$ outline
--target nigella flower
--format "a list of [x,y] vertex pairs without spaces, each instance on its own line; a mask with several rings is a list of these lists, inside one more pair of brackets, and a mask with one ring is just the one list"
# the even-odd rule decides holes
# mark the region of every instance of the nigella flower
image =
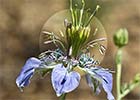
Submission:
[[31,58],[30,58],[27,60],[20,73],[16,80],[16,83],[18,87],[22,90],[22,88],[28,85],[29,85],[30,81],[30,80],[32,77],[36,68],[38,68],[41,63],[42,62],[38,59],[33,57]]
[[[99,51],[103,54],[105,50],[105,47],[100,43],[98,42],[106,41],[106,38],[98,38],[94,40],[93,39],[97,33],[99,27],[92,29],[92,25],[91,23],[95,15],[99,8],[98,4],[96,8],[91,14],[86,11],[85,10],[85,0],[82,0],[82,8],[79,10],[76,6],[76,9],[72,4],[72,0],[70,0],[70,8],[71,20],[64,20],[66,28],[58,29],[60,31],[56,33],[54,32],[48,32],[44,30],[43,29],[43,33],[47,36],[45,36],[45,40],[44,42],[45,44],[52,43],[58,48],[54,51],[48,50],[44,52],[39,55],[39,59],[35,58],[32,58],[28,59],[16,80],[16,84],[20,89],[30,84],[30,80],[35,72],[39,72],[42,76],[46,75],[49,72],[51,72],[51,77],[52,85],[58,97],[64,94],[64,95],[67,93],[72,91],[77,88],[80,82],[81,76],[86,74],[88,84],[97,94],[100,93],[100,89],[103,88],[107,94],[107,98],[110,100],[113,100],[114,98],[111,92],[112,90],[112,75],[108,70],[101,68],[95,67],[95,66],[100,63],[91,57],[93,57],[92,50],[94,47],[98,47]],[[65,15],[68,12],[70,11],[66,11]],[[51,25],[49,24],[49,26],[53,26]],[[95,30],[94,32],[92,31]]]
[[114,98],[111,92],[112,90],[112,74],[109,72],[110,71],[103,68],[97,67],[93,67],[89,70],[87,71],[91,74],[87,74],[86,77],[88,85],[93,89],[96,94],[99,94],[100,92],[100,90],[102,87],[107,94],[107,96],[108,100],[114,100]]
[[80,75],[79,73],[74,71],[69,72],[68,73],[67,68],[64,67],[63,64],[58,64],[53,70],[52,72],[51,79],[53,87],[56,92],[57,96],[61,96],[61,95],[72,91],[78,87],[80,80]]

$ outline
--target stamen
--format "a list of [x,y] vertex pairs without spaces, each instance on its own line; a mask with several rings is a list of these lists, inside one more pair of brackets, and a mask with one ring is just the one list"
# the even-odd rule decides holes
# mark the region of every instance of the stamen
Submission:
[[71,56],[72,52],[72,45],[69,50],[69,56]]
[[95,36],[98,30],[98,28],[96,28],[93,34],[93,36]]
[[105,54],[103,50],[101,49],[99,49],[99,53],[100,51],[101,55],[104,55]]
[[43,31],[41,32],[48,35],[52,35],[52,33],[45,31]]
[[99,51],[103,56],[105,54],[106,48],[102,45],[100,45]]
[[101,49],[105,51],[106,50],[105,46],[101,45]]
[[98,42],[108,40],[105,38],[98,38],[100,39],[96,39],[92,41],[87,44],[88,45]]
[[59,31],[62,37],[64,37],[64,35],[62,31],[61,30]]
[[45,41],[44,44],[48,44],[54,42],[52,41]]

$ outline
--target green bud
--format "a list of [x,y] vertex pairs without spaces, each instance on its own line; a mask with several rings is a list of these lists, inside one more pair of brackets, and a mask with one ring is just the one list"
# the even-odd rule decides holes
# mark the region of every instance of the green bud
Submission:
[[120,29],[115,33],[114,37],[114,41],[115,45],[119,47],[120,48],[124,46],[128,43],[128,33],[127,29],[123,28],[125,29]]

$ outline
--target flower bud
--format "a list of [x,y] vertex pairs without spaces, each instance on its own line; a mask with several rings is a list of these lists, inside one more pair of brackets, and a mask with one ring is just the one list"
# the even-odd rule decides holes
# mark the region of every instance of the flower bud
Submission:
[[114,37],[114,41],[115,45],[119,47],[120,48],[124,46],[128,43],[128,33],[127,29],[123,28],[125,29],[120,29],[115,33]]

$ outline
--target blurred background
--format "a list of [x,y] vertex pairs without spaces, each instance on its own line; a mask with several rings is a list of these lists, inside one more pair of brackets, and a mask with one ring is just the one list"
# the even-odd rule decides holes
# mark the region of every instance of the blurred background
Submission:
[[[24,89],[24,93],[20,92],[15,83],[16,78],[25,62],[28,58],[32,56],[36,56],[40,53],[39,44],[39,39],[41,28],[48,18],[57,12],[69,8],[69,0],[0,0],[0,100],[57,100],[57,98],[51,84],[49,75],[44,78],[46,79],[40,79],[38,75],[33,78],[31,83],[28,87]],[[107,34],[108,40],[108,46],[105,58],[102,62],[101,65],[106,67],[110,66],[111,69],[115,70],[115,66],[114,59],[117,48],[114,46],[112,37],[116,30],[120,28],[127,28],[129,32],[129,44],[123,49],[124,51],[123,56],[124,54],[123,61],[122,82],[127,82],[133,78],[136,73],[140,73],[140,0],[86,0],[87,4],[87,8],[90,7],[93,9],[96,7],[96,4],[100,4],[101,8],[97,15],[98,18],[104,26]],[[92,93],[86,82],[84,78],[82,78],[80,85],[76,90],[68,94],[67,97],[68,100],[106,100],[106,95],[103,90],[100,95],[97,96]],[[140,87],[138,87],[125,97],[126,100],[140,100]],[[115,96],[115,73],[114,76],[114,82],[113,93]],[[78,4],[80,0],[75,0]]]

